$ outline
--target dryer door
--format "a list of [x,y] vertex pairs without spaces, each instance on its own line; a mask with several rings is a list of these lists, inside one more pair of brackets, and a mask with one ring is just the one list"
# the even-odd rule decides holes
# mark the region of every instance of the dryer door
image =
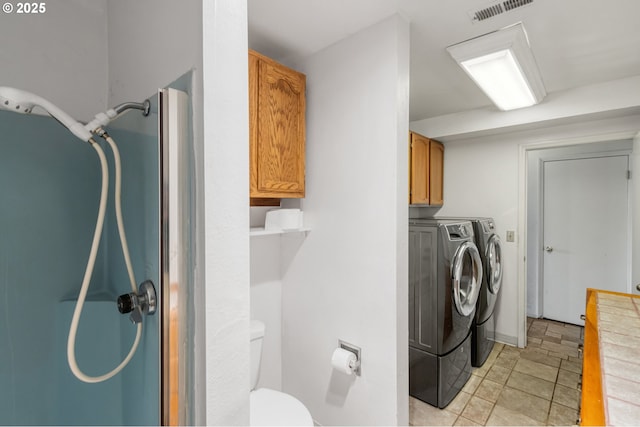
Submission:
[[485,256],[487,262],[486,269],[487,279],[489,290],[494,294],[498,294],[501,285],[503,272],[502,268],[501,249],[501,242],[497,234],[493,234],[489,239],[487,244]]
[[456,308],[459,313],[464,316],[468,316],[474,312],[481,285],[483,271],[481,259],[477,248],[474,243],[467,241],[458,247],[452,261],[451,271],[452,277],[453,296]]

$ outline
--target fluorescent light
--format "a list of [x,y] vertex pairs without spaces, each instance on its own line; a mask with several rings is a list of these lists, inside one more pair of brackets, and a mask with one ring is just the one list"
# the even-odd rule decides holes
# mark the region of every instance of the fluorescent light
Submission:
[[529,46],[524,27],[520,23],[501,30],[469,40],[447,48],[451,55],[474,81],[501,110],[508,110],[530,106],[539,103],[546,94],[543,84],[538,72],[535,60]]
[[502,110],[510,110],[530,106],[536,104],[536,100],[510,50],[503,50],[498,52],[461,62],[461,64],[476,83],[495,104]]

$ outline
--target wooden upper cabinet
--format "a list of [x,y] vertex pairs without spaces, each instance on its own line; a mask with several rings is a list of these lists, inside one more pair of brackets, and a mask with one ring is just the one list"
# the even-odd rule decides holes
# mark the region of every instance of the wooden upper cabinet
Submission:
[[444,147],[440,142],[430,139],[414,132],[410,132],[410,145],[409,186],[409,203],[436,206],[441,206],[443,203],[443,181]]
[[429,139],[420,135],[415,133],[411,133],[411,164],[410,181],[411,185],[410,190],[410,204],[429,204],[430,198],[430,185],[429,168],[430,156]]
[[430,197],[429,204],[433,206],[443,206],[443,178],[444,156],[444,147],[442,143],[434,140],[430,140],[429,172],[430,190]]
[[305,95],[306,79],[305,75],[284,66],[250,49],[249,54],[250,159],[250,197],[263,199],[302,198],[305,194],[305,110],[306,106]]

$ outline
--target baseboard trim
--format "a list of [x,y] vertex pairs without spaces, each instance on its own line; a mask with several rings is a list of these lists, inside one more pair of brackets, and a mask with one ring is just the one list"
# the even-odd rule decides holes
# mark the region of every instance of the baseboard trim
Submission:
[[513,336],[506,335],[496,332],[495,333],[495,341],[498,342],[509,345],[517,347],[518,345],[518,338]]

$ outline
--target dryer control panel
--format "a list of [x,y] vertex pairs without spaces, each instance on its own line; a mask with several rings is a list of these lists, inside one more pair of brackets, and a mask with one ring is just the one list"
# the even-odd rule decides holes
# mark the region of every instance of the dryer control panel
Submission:
[[473,232],[470,223],[461,223],[459,224],[454,224],[446,225],[447,232],[450,240],[454,240],[467,239],[471,236],[473,236]]
[[492,220],[484,220],[482,221],[481,222],[482,226],[485,233],[490,233],[494,232],[495,228],[494,223]]

